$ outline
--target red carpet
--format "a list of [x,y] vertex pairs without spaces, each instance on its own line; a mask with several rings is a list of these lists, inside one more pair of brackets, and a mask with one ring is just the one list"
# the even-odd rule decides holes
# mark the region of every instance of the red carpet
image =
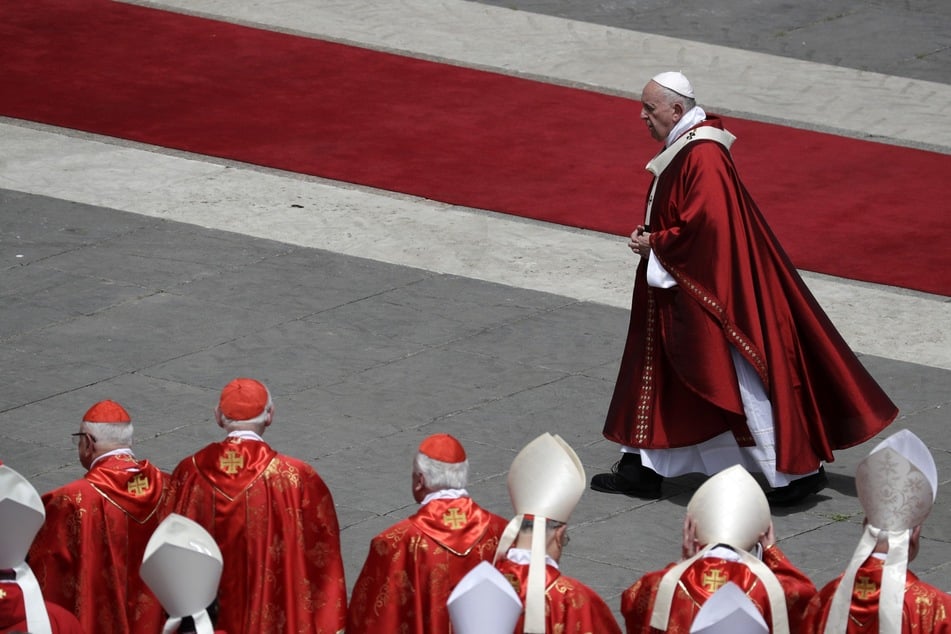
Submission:
[[[638,222],[648,178],[642,167],[658,149],[639,121],[637,101],[102,0],[33,0],[0,4],[0,114],[8,116],[418,195],[436,200],[624,235]],[[889,146],[730,118],[726,125],[739,137],[733,152],[746,182],[798,267],[840,276],[951,295],[951,257],[941,240],[951,234],[951,216],[943,187],[951,168],[951,156]]]

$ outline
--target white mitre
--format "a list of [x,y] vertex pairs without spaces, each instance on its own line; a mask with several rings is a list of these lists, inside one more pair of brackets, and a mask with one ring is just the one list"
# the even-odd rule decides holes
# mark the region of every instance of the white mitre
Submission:
[[6,465],[0,465],[0,569],[12,569],[25,561],[33,540],[45,521],[45,510],[40,495],[26,478]]
[[201,526],[192,520],[180,515],[172,513],[162,521],[153,533],[147,545],[140,570],[140,576],[156,596],[169,616],[163,631],[166,634],[177,632],[183,617],[190,616],[194,619],[197,634],[213,634],[214,628],[206,609],[216,599],[223,563],[221,552],[213,537]]
[[527,444],[513,460],[508,476],[509,493],[516,515],[508,524],[500,540],[495,557],[496,562],[503,557],[517,537],[524,519],[528,516],[533,517],[533,534],[525,603],[525,623],[523,631],[527,634],[545,634],[545,593],[546,519],[566,523],[586,488],[586,476],[580,460],[572,448],[560,437],[546,432]]
[[690,628],[690,634],[769,634],[769,628],[758,608],[740,587],[732,582],[727,582],[713,593],[698,611]]
[[454,588],[447,601],[447,605],[452,625],[452,631],[456,634],[512,634],[522,611],[522,602],[510,583],[498,569],[488,562],[482,561],[465,575]]
[[675,591],[681,577],[690,565],[718,545],[726,545],[736,551],[742,561],[759,579],[767,591],[775,634],[787,634],[789,630],[785,594],[774,573],[757,557],[750,553],[764,533],[769,529],[771,518],[768,502],[762,489],[753,477],[741,466],[736,465],[723,470],[711,477],[698,488],[688,504],[687,513],[695,524],[697,541],[705,546],[693,556],[672,567],[661,579],[656,595],[651,618],[651,626],[666,632]]
[[771,520],[771,515],[768,502],[759,484],[742,466],[736,465],[719,472],[703,483],[693,495],[687,507],[687,514],[695,521],[697,538],[701,544],[726,545],[738,550],[751,551],[758,541],[760,536],[768,530]]
[[689,81],[682,73],[674,71],[666,71],[653,76],[652,81],[687,98],[694,99],[695,97],[693,87]]
[[937,471],[933,457],[925,444],[909,430],[901,430],[877,445],[856,469],[856,487],[867,521],[859,543],[833,597],[825,629],[825,633],[844,633],[847,628],[855,575],[858,569],[868,558],[879,542],[887,541],[888,549],[883,570],[878,614],[881,634],[899,634],[902,630],[902,611],[911,531],[922,524],[933,507],[937,491]]
[[14,576],[12,582],[19,586],[22,591],[28,629],[35,634],[51,633],[51,626],[40,586],[33,573],[25,561],[33,540],[45,521],[45,510],[41,497],[29,481],[16,471],[5,465],[0,465],[0,569],[13,570]]

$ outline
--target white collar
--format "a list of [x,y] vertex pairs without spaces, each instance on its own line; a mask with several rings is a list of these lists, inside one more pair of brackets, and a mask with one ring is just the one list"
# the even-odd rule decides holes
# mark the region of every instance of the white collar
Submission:
[[421,506],[425,505],[433,500],[440,499],[455,499],[463,497],[469,497],[467,490],[463,488],[464,489],[445,489],[432,492],[424,497],[424,498],[420,503]]
[[252,431],[248,430],[236,430],[229,433],[227,437],[230,438],[237,438],[245,440],[254,440],[264,442],[263,438],[258,434]]
[[[100,461],[110,456],[123,455],[128,455],[134,458],[134,454],[130,448],[120,448],[106,452],[94,459],[89,468],[90,470]],[[135,466],[136,467],[129,467],[126,471],[137,471],[139,467]]]
[[[529,565],[531,560],[531,551],[527,549],[513,547],[507,551],[506,556],[508,560],[521,565]],[[547,565],[552,566],[557,569],[559,568],[558,563],[548,555],[546,554],[545,559]]]
[[688,130],[706,119],[706,113],[701,107],[696,106],[685,113],[680,120],[670,131],[665,141],[665,147],[669,147],[675,140]]

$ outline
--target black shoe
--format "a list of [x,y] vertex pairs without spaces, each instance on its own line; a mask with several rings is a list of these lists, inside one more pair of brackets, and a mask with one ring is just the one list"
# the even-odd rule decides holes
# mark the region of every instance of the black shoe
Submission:
[[770,490],[765,494],[771,507],[784,507],[796,505],[807,497],[820,491],[826,486],[828,481],[823,467],[821,465],[817,473],[794,480],[788,485]]
[[652,470],[642,466],[638,454],[625,453],[621,460],[614,464],[610,473],[603,473],[594,475],[591,480],[590,488],[596,491],[613,494],[621,494],[644,499],[657,499],[661,497],[661,484],[664,478]]

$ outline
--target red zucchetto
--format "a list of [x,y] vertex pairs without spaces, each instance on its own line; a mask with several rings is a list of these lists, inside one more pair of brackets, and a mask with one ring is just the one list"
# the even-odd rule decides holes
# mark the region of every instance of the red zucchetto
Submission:
[[419,448],[419,452],[434,460],[447,463],[460,463],[465,461],[467,457],[464,449],[460,442],[451,435],[443,433],[438,433],[430,436],[423,440]]
[[222,415],[233,421],[246,421],[254,419],[262,414],[270,401],[270,396],[266,387],[259,381],[248,378],[236,378],[224,387],[221,393],[218,408]]
[[90,423],[123,424],[131,423],[131,418],[127,411],[117,402],[110,400],[103,400],[90,407],[84,415],[82,421]]

